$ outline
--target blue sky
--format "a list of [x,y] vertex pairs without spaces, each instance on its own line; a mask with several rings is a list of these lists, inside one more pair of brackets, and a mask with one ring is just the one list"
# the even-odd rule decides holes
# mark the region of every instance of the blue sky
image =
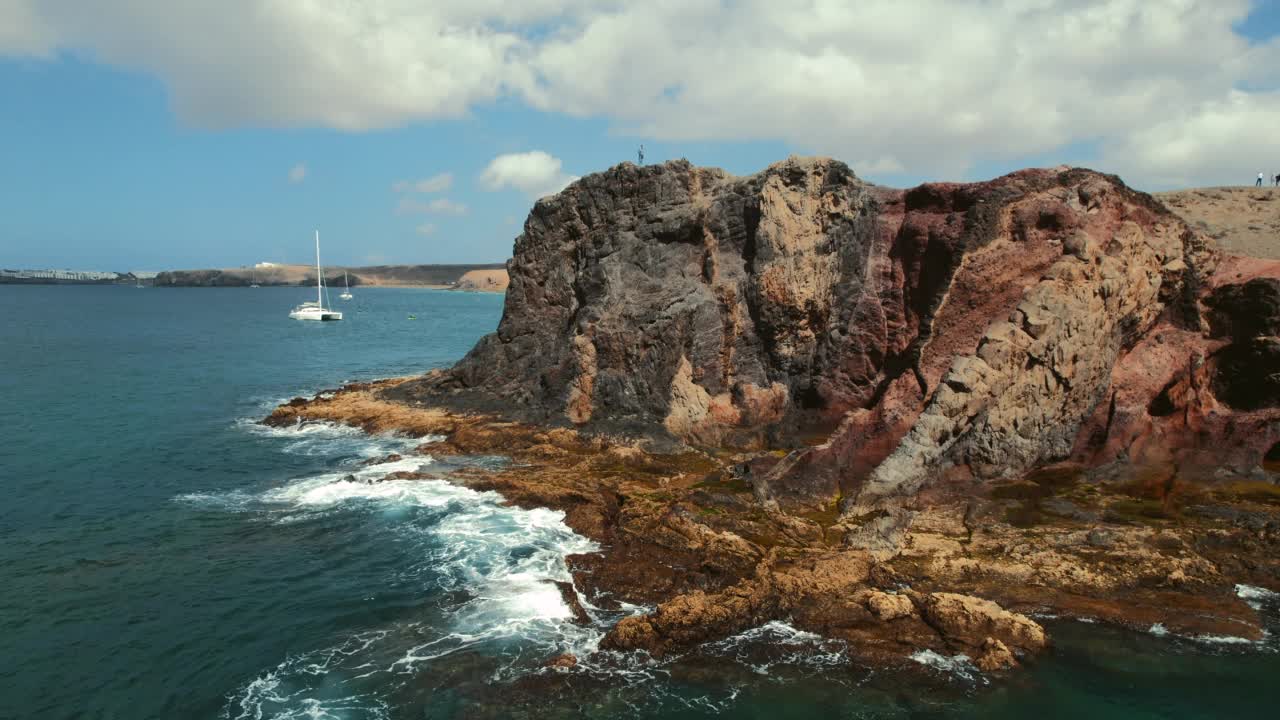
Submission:
[[[412,79],[370,91],[405,62],[431,69],[432,58],[381,54],[368,76],[273,75],[282,64],[267,57],[261,78],[206,58],[131,51],[150,31],[185,19],[164,15],[140,37],[74,25],[64,17],[20,16],[32,29],[16,39],[0,34],[0,138],[0,266],[123,270],[235,266],[259,261],[308,262],[312,229],[321,229],[326,264],[504,261],[540,186],[483,174],[497,157],[539,151],[561,162],[561,181],[632,159],[642,141],[650,163],[680,157],[745,175],[792,154],[834,154],[871,181],[902,186],[928,180],[984,179],[1027,165],[1083,164],[1118,173],[1144,189],[1249,181],[1256,172],[1253,159],[1268,152],[1280,164],[1280,113],[1268,64],[1280,26],[1280,2],[1253,3],[1205,33],[1206,19],[1176,14],[1176,4],[1153,0],[1122,19],[1140,30],[1152,7],[1170,9],[1146,35],[1171,34],[1145,51],[1123,35],[1094,50],[1115,63],[1100,67],[1092,53],[1048,52],[1042,62],[1024,48],[958,48],[957,63],[972,51],[1001,67],[1007,56],[1021,58],[1007,80],[988,69],[989,99],[971,88],[941,104],[942,89],[915,97],[904,84],[900,101],[875,82],[842,88],[877,62],[877,56],[848,55],[834,42],[815,72],[807,49],[793,68],[750,65],[754,51],[699,77],[697,69],[745,51],[723,36],[721,53],[668,66],[656,56],[648,82],[644,45],[629,57],[624,43],[595,41],[610,11],[549,10],[550,15],[511,18],[526,55],[465,87],[454,66],[422,88]],[[921,58],[918,68],[886,68],[886,85],[919,76],[952,86],[966,66]],[[300,77],[333,84],[331,102],[323,90],[281,108],[275,97],[297,87]],[[1065,93],[1098,97],[1095,107],[1042,94],[1044,82],[1062,83]],[[395,183],[442,176],[432,192],[396,191]],[[714,22],[726,6],[712,3],[687,23]],[[1222,148],[1224,135],[1257,125],[1265,130]],[[485,28],[503,19],[499,8],[480,18]],[[810,46],[823,27],[797,29]],[[1010,14],[1011,27],[1045,20]],[[1187,46],[1187,38],[1203,36],[1210,50]],[[762,27],[778,28],[780,22],[760,11]],[[642,32],[649,15],[624,22]],[[525,67],[537,67],[538,82],[524,78]],[[311,29],[309,18],[282,18]],[[396,36],[386,36],[386,47],[401,47]],[[695,53],[692,43],[669,52]]]

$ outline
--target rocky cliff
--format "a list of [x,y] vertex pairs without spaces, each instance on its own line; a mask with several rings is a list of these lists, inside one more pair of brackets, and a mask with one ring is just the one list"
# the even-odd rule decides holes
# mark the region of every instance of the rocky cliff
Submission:
[[263,422],[283,427],[322,420],[428,438],[414,453],[459,460],[449,478],[525,506],[559,508],[569,526],[599,543],[600,551],[566,558],[575,583],[559,586],[568,607],[619,608],[618,601],[651,606],[648,612],[600,624],[603,649],[675,653],[777,619],[840,641],[868,663],[894,663],[918,649],[965,655],[986,671],[1010,667],[1046,647],[1047,637],[1030,613],[1084,618],[1196,637],[1262,638],[1262,618],[1238,593],[1249,585],[1280,592],[1280,325],[1280,262],[1225,255],[1158,202],[1112,177],[1078,169],[1029,170],[977,184],[931,184],[903,191],[869,185],[835,161],[792,159],[745,178],[680,162],[642,168],[624,164],[537,202],[516,244],[503,320],[460,364],[422,377],[358,384],[280,406]]
[[847,512],[861,511],[890,497],[912,495],[934,480],[1014,478],[1036,467],[1067,460],[1098,468],[1117,462],[1264,477],[1259,465],[1280,439],[1276,327],[1257,308],[1274,308],[1280,295],[1280,264],[1226,257],[1164,206],[1111,176],[1070,168],[1021,171],[983,184],[930,184],[904,191],[867,184],[836,160],[792,158],[745,178],[676,161],[646,168],[625,164],[589,177],[536,204],[516,242],[503,320],[460,364],[396,391],[419,402],[493,411],[519,419],[699,446],[790,449],[782,460],[757,459],[749,470],[756,496],[768,506],[821,508],[840,497]]

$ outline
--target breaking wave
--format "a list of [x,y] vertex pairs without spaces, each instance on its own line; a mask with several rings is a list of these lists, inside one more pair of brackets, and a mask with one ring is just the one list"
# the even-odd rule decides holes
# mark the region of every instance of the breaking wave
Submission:
[[266,426],[252,419],[239,419],[235,424],[237,428],[251,435],[270,441],[284,441],[279,450],[288,454],[316,457],[326,457],[354,454],[367,458],[386,453],[408,451],[422,444],[442,440],[440,436],[413,437],[390,434],[371,435],[359,428],[323,421],[310,421],[293,426],[281,427]]
[[928,649],[915,652],[909,656],[910,660],[942,673],[969,683],[986,682],[978,668],[974,665],[970,657],[964,654],[959,654],[949,657]]
[[1237,584],[1235,587],[1236,595],[1247,603],[1251,607],[1256,610],[1260,610],[1264,604],[1280,600],[1280,593],[1264,588],[1243,584]]
[[1155,623],[1146,631],[1157,638],[1190,641],[1210,645],[1221,645],[1230,646],[1234,645],[1264,647],[1268,645],[1271,636],[1268,632],[1264,631],[1261,638],[1254,640],[1245,637],[1226,635],[1204,634],[1194,635],[1176,634],[1170,631],[1162,623]]
[[[229,693],[223,714],[226,718],[384,718],[395,703],[390,698],[417,678],[453,672],[434,663],[444,657],[465,655],[484,665],[492,678],[537,671],[546,659],[562,653],[586,655],[594,651],[602,634],[600,628],[577,626],[554,581],[572,581],[564,559],[568,554],[594,552],[598,546],[565,526],[563,512],[546,509],[527,510],[504,505],[499,494],[472,490],[443,480],[448,470],[427,455],[413,455],[369,465],[367,459],[408,451],[432,438],[369,436],[356,429],[325,423],[309,423],[291,428],[271,428],[243,422],[244,430],[279,444],[282,452],[333,459],[326,471],[277,483],[258,492],[191,493],[178,498],[207,510],[253,513],[287,524],[317,521],[342,513],[362,513],[382,531],[413,550],[406,565],[387,570],[390,574],[424,578],[424,594],[441,599],[435,614],[424,611],[423,621],[395,624],[337,639],[332,646],[291,656]],[[385,479],[392,473],[414,474],[400,479]]]
[[773,621],[730,637],[704,646],[703,651],[714,656],[729,658],[761,675],[768,675],[777,667],[799,668],[824,670],[848,665],[849,659],[845,643],[802,630],[780,621]]

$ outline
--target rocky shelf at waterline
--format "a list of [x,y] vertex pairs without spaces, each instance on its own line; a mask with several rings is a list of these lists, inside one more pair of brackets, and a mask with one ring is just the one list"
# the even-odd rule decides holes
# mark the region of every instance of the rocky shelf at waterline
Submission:
[[746,178],[676,162],[641,168],[626,164],[585,178],[535,205],[515,246],[503,321],[456,366],[417,378],[354,386],[280,407],[267,421],[276,424],[328,420],[378,430],[449,436],[423,452],[509,455],[520,468],[464,471],[452,479],[500,492],[513,503],[562,508],[571,527],[601,543],[601,552],[570,559],[578,590],[599,606],[610,599],[656,606],[653,612],[617,623],[601,646],[666,654],[776,619],[848,642],[852,651],[876,663],[924,649],[970,655],[986,668],[1008,667],[1045,646],[1044,631],[1027,615],[1042,612],[1199,636],[1261,637],[1259,617],[1233,590],[1238,583],[1280,589],[1280,490],[1268,465],[1280,456],[1280,262],[1227,255],[1152,197],[1129,189],[1118,178],[1074,168],[1022,171],[981,184],[932,184],[901,191],[863,183],[841,162],[793,158]]
[[[495,490],[515,505],[563,510],[569,527],[600,544],[600,552],[568,557],[575,587],[563,589],[572,608],[580,594],[598,608],[623,602],[657,607],[652,613],[625,619],[608,631],[601,648],[678,652],[778,619],[847,643],[852,657],[869,664],[895,664],[919,650],[968,655],[985,670],[1007,669],[1045,648],[1050,639],[1032,617],[1039,613],[1111,622],[1143,630],[1157,625],[1184,636],[1233,636],[1256,641],[1264,632],[1256,610],[1235,594],[1236,583],[1275,587],[1280,498],[1272,486],[1235,483],[1163,504],[1145,499],[1144,485],[1063,467],[1036,472],[1024,480],[956,487],[923,500],[891,549],[866,549],[856,542],[880,517],[842,516],[833,510],[793,513],[759,504],[749,484],[750,468],[777,453],[651,452],[629,439],[507,421],[500,417],[409,405],[389,399],[408,379],[353,385],[278,407],[264,422],[275,427],[333,421],[367,430],[446,438],[419,446],[416,452],[436,457],[504,455],[514,462],[500,468],[469,465],[447,479],[481,490]],[[413,479],[401,471],[387,479]]]

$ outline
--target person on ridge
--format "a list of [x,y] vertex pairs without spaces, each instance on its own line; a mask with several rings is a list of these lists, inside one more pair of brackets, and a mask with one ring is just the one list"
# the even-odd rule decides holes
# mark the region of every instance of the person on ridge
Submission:
[[1274,178],[1274,183],[1276,187],[1280,187],[1280,173],[1277,173]]
[[638,151],[638,165],[644,165],[644,151],[643,144],[640,144]]
[[1260,172],[1257,177],[1256,184],[1255,182],[1255,187],[1261,187],[1263,183],[1264,174]]

